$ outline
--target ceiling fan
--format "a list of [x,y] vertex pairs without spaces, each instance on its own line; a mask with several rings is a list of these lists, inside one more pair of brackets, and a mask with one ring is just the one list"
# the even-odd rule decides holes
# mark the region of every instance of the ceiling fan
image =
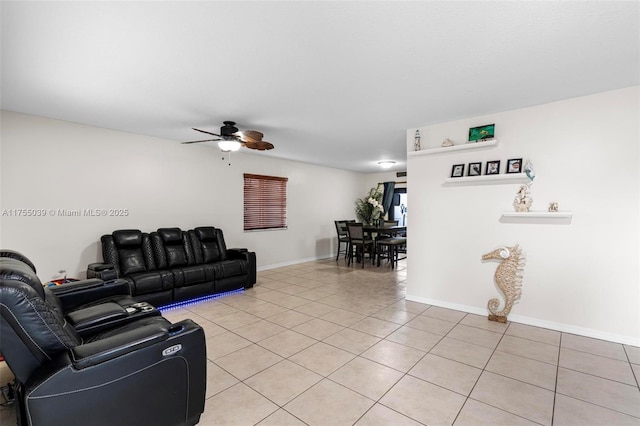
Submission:
[[274,149],[274,144],[262,140],[264,134],[258,131],[252,130],[241,131],[235,127],[236,123],[232,121],[223,121],[224,125],[220,129],[220,134],[216,134],[208,131],[193,128],[193,130],[210,135],[215,137],[210,139],[181,142],[184,144],[199,143],[203,142],[218,141],[218,146],[223,152],[236,151],[242,146],[251,149],[261,150],[261,151]]

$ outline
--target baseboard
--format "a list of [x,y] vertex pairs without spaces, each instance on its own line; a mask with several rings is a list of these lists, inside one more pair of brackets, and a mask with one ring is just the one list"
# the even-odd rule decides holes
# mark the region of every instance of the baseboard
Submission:
[[293,260],[275,264],[258,266],[256,271],[264,271],[281,267],[290,266],[302,263],[327,259],[333,257],[330,255],[326,256],[321,256],[298,259]]
[[[517,323],[539,327],[562,332],[623,344],[640,347],[640,339],[628,336],[614,334],[592,329],[561,323],[554,322],[520,315],[509,315],[509,321]],[[411,295],[407,295],[406,300],[427,304],[484,316],[488,315],[487,309],[458,304]]]

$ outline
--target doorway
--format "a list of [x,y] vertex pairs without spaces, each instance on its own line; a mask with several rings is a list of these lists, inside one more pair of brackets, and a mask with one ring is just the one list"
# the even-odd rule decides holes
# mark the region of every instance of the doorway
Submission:
[[389,220],[396,220],[399,226],[407,226],[406,214],[407,212],[407,188],[395,188],[394,193],[392,207],[389,213]]

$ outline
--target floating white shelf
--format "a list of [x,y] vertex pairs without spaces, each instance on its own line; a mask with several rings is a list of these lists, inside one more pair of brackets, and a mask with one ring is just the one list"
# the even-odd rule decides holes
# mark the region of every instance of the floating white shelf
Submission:
[[500,174],[492,175],[472,176],[468,176],[453,178],[449,178],[445,179],[444,185],[450,186],[457,185],[479,185],[498,184],[521,183],[527,183],[529,180],[525,173],[514,173],[512,174]]
[[573,217],[573,212],[564,211],[554,212],[536,211],[531,212],[503,212],[502,216],[506,218],[513,218],[546,219],[569,219]]
[[523,224],[535,224],[558,225],[568,225],[572,222],[573,212],[565,211],[556,212],[536,211],[531,212],[503,212],[499,220],[500,223]]
[[455,145],[448,147],[430,148],[417,151],[411,151],[407,152],[407,156],[419,156],[440,154],[449,153],[453,153],[470,150],[494,147],[498,145],[498,139],[492,139],[484,141],[473,143],[468,143],[459,145]]

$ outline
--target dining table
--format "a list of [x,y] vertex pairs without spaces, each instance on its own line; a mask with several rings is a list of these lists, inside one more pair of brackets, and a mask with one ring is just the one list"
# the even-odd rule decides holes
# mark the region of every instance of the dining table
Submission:
[[363,225],[363,232],[371,234],[386,234],[390,235],[395,236],[401,233],[406,233],[406,226],[394,225],[386,225],[383,224],[379,225]]

